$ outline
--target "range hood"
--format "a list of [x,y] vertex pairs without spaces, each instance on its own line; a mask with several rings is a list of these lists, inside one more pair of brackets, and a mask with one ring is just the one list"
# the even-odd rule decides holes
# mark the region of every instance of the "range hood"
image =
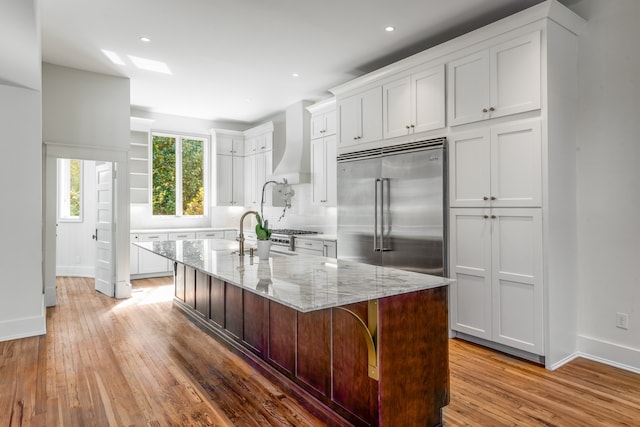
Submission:
[[276,166],[268,180],[282,182],[285,178],[289,184],[301,184],[310,182],[310,113],[305,108],[313,103],[306,101],[300,101],[286,109],[286,134],[284,151],[280,161]]

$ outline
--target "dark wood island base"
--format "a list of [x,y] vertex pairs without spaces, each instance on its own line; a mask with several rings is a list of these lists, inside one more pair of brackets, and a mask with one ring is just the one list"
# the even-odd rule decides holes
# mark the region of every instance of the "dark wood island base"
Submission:
[[449,396],[447,286],[442,286],[355,304],[303,313],[262,296],[176,262],[174,303],[195,323],[241,356],[268,379],[296,397],[303,405],[330,425],[383,426],[437,426],[442,424],[442,408],[448,404]]

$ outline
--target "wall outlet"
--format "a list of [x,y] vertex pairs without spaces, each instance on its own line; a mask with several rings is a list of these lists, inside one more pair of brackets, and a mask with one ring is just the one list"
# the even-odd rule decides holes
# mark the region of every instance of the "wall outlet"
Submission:
[[627,330],[628,328],[628,314],[626,313],[622,313],[618,312],[617,314],[616,312],[616,327],[619,328]]

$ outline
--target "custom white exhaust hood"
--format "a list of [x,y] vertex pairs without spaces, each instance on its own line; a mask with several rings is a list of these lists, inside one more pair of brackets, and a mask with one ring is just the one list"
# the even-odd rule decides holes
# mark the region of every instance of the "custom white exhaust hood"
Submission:
[[280,161],[276,166],[272,174],[268,179],[273,181],[282,182],[285,178],[289,184],[301,184],[310,182],[310,114],[305,108],[313,103],[304,100],[292,105],[286,109],[286,134],[284,151]]

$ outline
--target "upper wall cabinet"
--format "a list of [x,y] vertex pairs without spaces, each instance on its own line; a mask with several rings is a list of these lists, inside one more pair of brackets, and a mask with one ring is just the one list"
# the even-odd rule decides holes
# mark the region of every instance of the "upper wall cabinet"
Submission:
[[449,140],[449,186],[451,207],[540,207],[542,203],[542,143],[540,120],[528,120],[513,122],[489,128],[483,128],[468,132],[452,134]]
[[463,57],[448,64],[448,120],[452,126],[534,110],[541,108],[541,79],[540,30],[531,34],[517,38],[488,49]]
[[335,110],[333,110],[328,112],[312,115],[310,123],[311,125],[311,139],[315,139],[335,134],[336,132],[336,114]]
[[444,128],[445,124],[445,78],[444,65],[438,66],[416,72],[383,85],[383,137],[386,139],[415,133]]
[[361,93],[338,100],[337,105],[338,129],[338,138],[340,147],[345,147],[375,141],[382,139],[382,91],[380,85]]

